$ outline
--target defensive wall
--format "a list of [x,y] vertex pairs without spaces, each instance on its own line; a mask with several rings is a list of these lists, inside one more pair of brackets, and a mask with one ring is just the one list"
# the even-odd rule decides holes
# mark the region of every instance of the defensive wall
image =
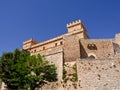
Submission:
[[105,59],[78,59],[77,62],[77,66],[78,82],[78,90],[120,90],[120,58],[109,59],[107,58]]
[[114,57],[114,50],[113,43],[113,39],[81,39],[80,42],[81,58],[89,58],[90,56],[94,56],[94,58],[110,58]]

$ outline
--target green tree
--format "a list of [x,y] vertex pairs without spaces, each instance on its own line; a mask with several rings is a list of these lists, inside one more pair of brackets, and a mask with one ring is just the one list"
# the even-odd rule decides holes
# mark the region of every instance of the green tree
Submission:
[[21,51],[17,49],[14,52],[4,53],[3,54],[0,61],[0,77],[5,84],[6,84],[9,89],[14,90],[14,89],[17,90],[23,89],[25,90],[29,88],[32,90],[34,90],[37,86],[42,87],[45,83],[46,85],[48,81],[49,82],[57,81],[57,77],[56,68],[54,64],[49,64],[49,63],[45,58],[40,55],[32,56],[30,56],[30,54],[24,51]]

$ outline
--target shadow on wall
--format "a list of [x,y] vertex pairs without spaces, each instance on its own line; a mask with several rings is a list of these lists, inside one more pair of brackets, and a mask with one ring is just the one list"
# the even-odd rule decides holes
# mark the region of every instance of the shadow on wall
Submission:
[[[82,44],[80,42],[80,52],[81,56],[80,54],[82,60],[83,59],[85,58],[88,59],[96,59],[97,58],[95,54],[93,53],[87,53]],[[88,49],[93,50],[97,50],[97,48],[95,44],[88,44],[88,47],[87,45]]]
[[114,43],[113,42],[114,52],[115,55],[120,54],[120,46],[118,44]]
[[84,48],[82,44],[80,42],[80,52],[81,56],[80,54],[81,58],[81,59],[89,57],[88,56],[88,55]]

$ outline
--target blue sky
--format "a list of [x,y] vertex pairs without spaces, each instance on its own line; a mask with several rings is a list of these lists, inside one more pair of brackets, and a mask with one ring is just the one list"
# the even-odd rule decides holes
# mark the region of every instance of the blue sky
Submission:
[[40,42],[54,37],[58,36],[67,32],[66,25],[68,23],[76,20],[81,19],[86,27],[89,35],[92,38],[114,38],[115,33],[120,33],[120,0],[0,0],[0,56],[1,56],[3,52],[13,51],[16,48],[22,48],[22,42],[31,38],[33,38],[38,41]]

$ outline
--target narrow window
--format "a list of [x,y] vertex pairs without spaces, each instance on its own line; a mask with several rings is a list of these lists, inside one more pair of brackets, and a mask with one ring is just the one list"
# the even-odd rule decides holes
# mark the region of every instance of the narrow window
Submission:
[[43,50],[45,50],[45,47],[43,47]]
[[57,46],[57,43],[55,43],[55,46]]
[[61,45],[64,43],[61,41],[60,44]]

